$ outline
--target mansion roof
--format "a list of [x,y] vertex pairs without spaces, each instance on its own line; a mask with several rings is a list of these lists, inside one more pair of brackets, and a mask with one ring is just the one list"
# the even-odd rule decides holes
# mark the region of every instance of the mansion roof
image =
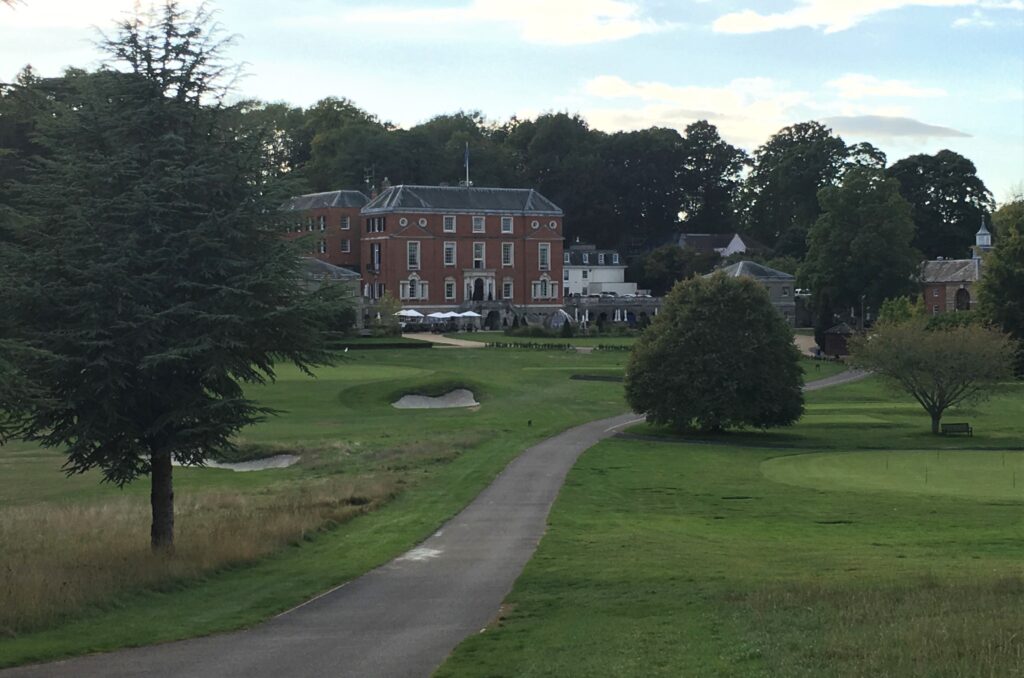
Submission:
[[407,211],[420,211],[466,213],[482,213],[495,212],[550,216],[562,216],[563,212],[558,206],[533,189],[400,185],[389,187],[363,208],[363,213]]
[[980,260],[974,259],[952,259],[944,260],[940,259],[922,262],[921,281],[925,283],[947,283],[974,282],[980,280]]
[[708,252],[708,253],[727,248],[731,243],[736,234],[735,233],[715,234],[689,234],[683,233],[679,235],[678,242],[678,246],[701,252]]
[[[598,249],[593,245],[578,242],[565,249],[565,266],[585,266],[591,268],[609,267],[616,268],[625,268],[626,264],[618,255],[617,250],[603,249]],[[584,256],[588,258],[584,263]]]
[[718,270],[731,277],[751,277],[760,280],[791,281],[796,280],[793,275],[750,261],[744,260]]
[[346,268],[334,265],[330,263],[313,257],[303,257],[301,267],[303,276],[309,280],[359,281],[361,274]]
[[306,210],[328,208],[362,208],[370,199],[360,191],[348,190],[337,190],[325,192],[307,194],[294,197],[290,199],[282,205],[281,210]]

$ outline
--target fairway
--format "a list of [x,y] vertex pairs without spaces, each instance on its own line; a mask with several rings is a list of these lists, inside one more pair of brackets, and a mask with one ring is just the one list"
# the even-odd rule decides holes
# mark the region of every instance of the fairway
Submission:
[[796,426],[776,431],[743,431],[691,439],[643,424],[629,429],[631,435],[602,442],[585,453],[570,474],[549,519],[548,531],[492,626],[463,642],[437,674],[439,678],[556,676],[792,678],[961,678],[966,676],[1024,678],[1024,452],[1018,448],[1024,386],[1012,385],[982,407],[950,413],[950,421],[971,421],[975,437],[931,436],[928,418],[918,405],[869,379],[807,394],[807,414]]
[[803,454],[774,458],[761,463],[761,469],[767,480],[804,487],[831,490],[876,491],[959,496],[979,499],[1024,500],[1024,452],[979,450],[961,451],[900,450],[896,451],[863,451],[859,452]]
[[[62,453],[19,441],[0,448],[0,573],[0,662],[2,666],[90,651],[172,640],[252,624],[371,569],[415,545],[474,498],[522,450],[573,425],[626,411],[621,384],[569,379],[572,373],[620,374],[628,354],[501,350],[382,350],[345,352],[336,365],[317,368],[312,377],[289,365],[278,366],[276,383],[246,388],[254,400],[281,413],[240,432],[239,444],[269,453],[297,453],[301,461],[288,468],[246,474],[211,468],[176,468],[177,536],[175,559],[152,559],[148,546],[148,482],[144,478],[121,489],[101,482],[97,471],[65,478]],[[436,394],[457,387],[470,388],[481,405],[470,409],[397,410],[390,404],[404,393]]]

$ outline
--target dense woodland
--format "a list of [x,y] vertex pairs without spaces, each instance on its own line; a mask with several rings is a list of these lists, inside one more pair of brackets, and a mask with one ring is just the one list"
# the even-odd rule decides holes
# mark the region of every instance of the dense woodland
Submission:
[[[440,115],[408,129],[400,128],[342,98],[328,97],[307,108],[249,100],[233,106],[240,132],[257,130],[266,141],[267,171],[287,184],[291,193],[344,189],[371,191],[388,183],[457,184],[464,176],[464,150],[468,144],[472,179],[476,186],[534,187],[564,208],[566,236],[621,250],[630,264],[629,277],[657,294],[664,294],[676,280],[719,266],[717,258],[683,252],[673,245],[677,234],[741,232],[758,246],[746,256],[800,276],[800,284],[817,292],[823,319],[866,294],[866,307],[877,309],[883,299],[909,291],[908,281],[922,258],[967,256],[982,218],[994,222],[996,233],[1021,220],[1023,199],[1019,196],[999,209],[969,159],[949,150],[911,156],[891,163],[881,150],[867,143],[849,144],[821,123],[810,121],[783,128],[751,154],[724,141],[713,123],[701,120],[679,130],[663,128],[611,133],[591,129],[582,117],[561,112],[494,123],[475,111]],[[14,83],[0,87],[0,197],[39,151],[32,141],[39,103],[61,78],[40,79],[27,67]],[[867,271],[886,271],[888,283],[869,285],[864,276]]]

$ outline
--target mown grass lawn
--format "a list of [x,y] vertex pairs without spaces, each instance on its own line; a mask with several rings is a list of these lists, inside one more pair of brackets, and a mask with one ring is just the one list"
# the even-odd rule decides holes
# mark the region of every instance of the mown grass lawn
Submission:
[[948,420],[968,420],[975,426],[975,438],[931,436],[928,418],[920,408],[870,380],[809,394],[808,413],[800,424],[784,432],[731,434],[702,442],[684,442],[644,425],[630,431],[645,438],[608,440],[585,453],[570,475],[550,518],[550,528],[491,629],[462,643],[437,676],[960,676],[1024,677],[1024,482],[1013,488],[1013,471],[1024,468],[1020,423],[1024,408],[1024,385],[1009,386],[1002,396],[982,406],[953,413]]
[[[620,372],[628,354],[503,351],[498,362],[493,352],[465,350],[381,350],[347,353],[339,365],[317,370],[315,380],[283,365],[275,384],[250,390],[260,402],[283,413],[243,432],[241,443],[302,455],[301,463],[286,469],[249,473],[212,469],[176,469],[178,557],[160,562],[148,554],[147,478],[122,489],[100,484],[98,472],[65,479],[60,454],[17,442],[0,450],[0,666],[182,638],[252,624],[364,572],[412,547],[471,500],[508,462],[529,445],[573,425],[625,411],[621,384],[569,379],[574,371]],[[398,411],[389,404],[406,391],[429,391],[456,385],[471,387],[481,404],[477,409]],[[295,514],[295,523],[262,533],[284,514]],[[267,542],[246,551],[250,536]],[[50,606],[48,614],[38,614],[37,603]],[[233,544],[234,551],[218,554],[224,544]]]

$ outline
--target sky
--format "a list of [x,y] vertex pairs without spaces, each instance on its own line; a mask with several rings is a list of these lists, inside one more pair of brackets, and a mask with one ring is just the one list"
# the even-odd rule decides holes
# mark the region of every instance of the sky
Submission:
[[[912,154],[951,149],[971,159],[998,202],[1024,188],[1024,0],[418,0],[219,0],[212,4],[225,31],[238,37],[228,56],[246,65],[239,95],[306,106],[328,96],[345,97],[382,119],[407,127],[443,113],[478,110],[494,122],[560,111],[581,114],[592,127],[610,132],[660,126],[681,129],[697,119],[711,120],[726,140],[751,152],[785,125],[813,119],[826,123],[849,143],[868,141],[885,150],[891,162]],[[43,75],[57,75],[65,66],[97,67],[101,56],[91,42],[133,6],[133,0],[15,0],[15,7],[0,6],[0,80],[9,80],[29,62]]]

